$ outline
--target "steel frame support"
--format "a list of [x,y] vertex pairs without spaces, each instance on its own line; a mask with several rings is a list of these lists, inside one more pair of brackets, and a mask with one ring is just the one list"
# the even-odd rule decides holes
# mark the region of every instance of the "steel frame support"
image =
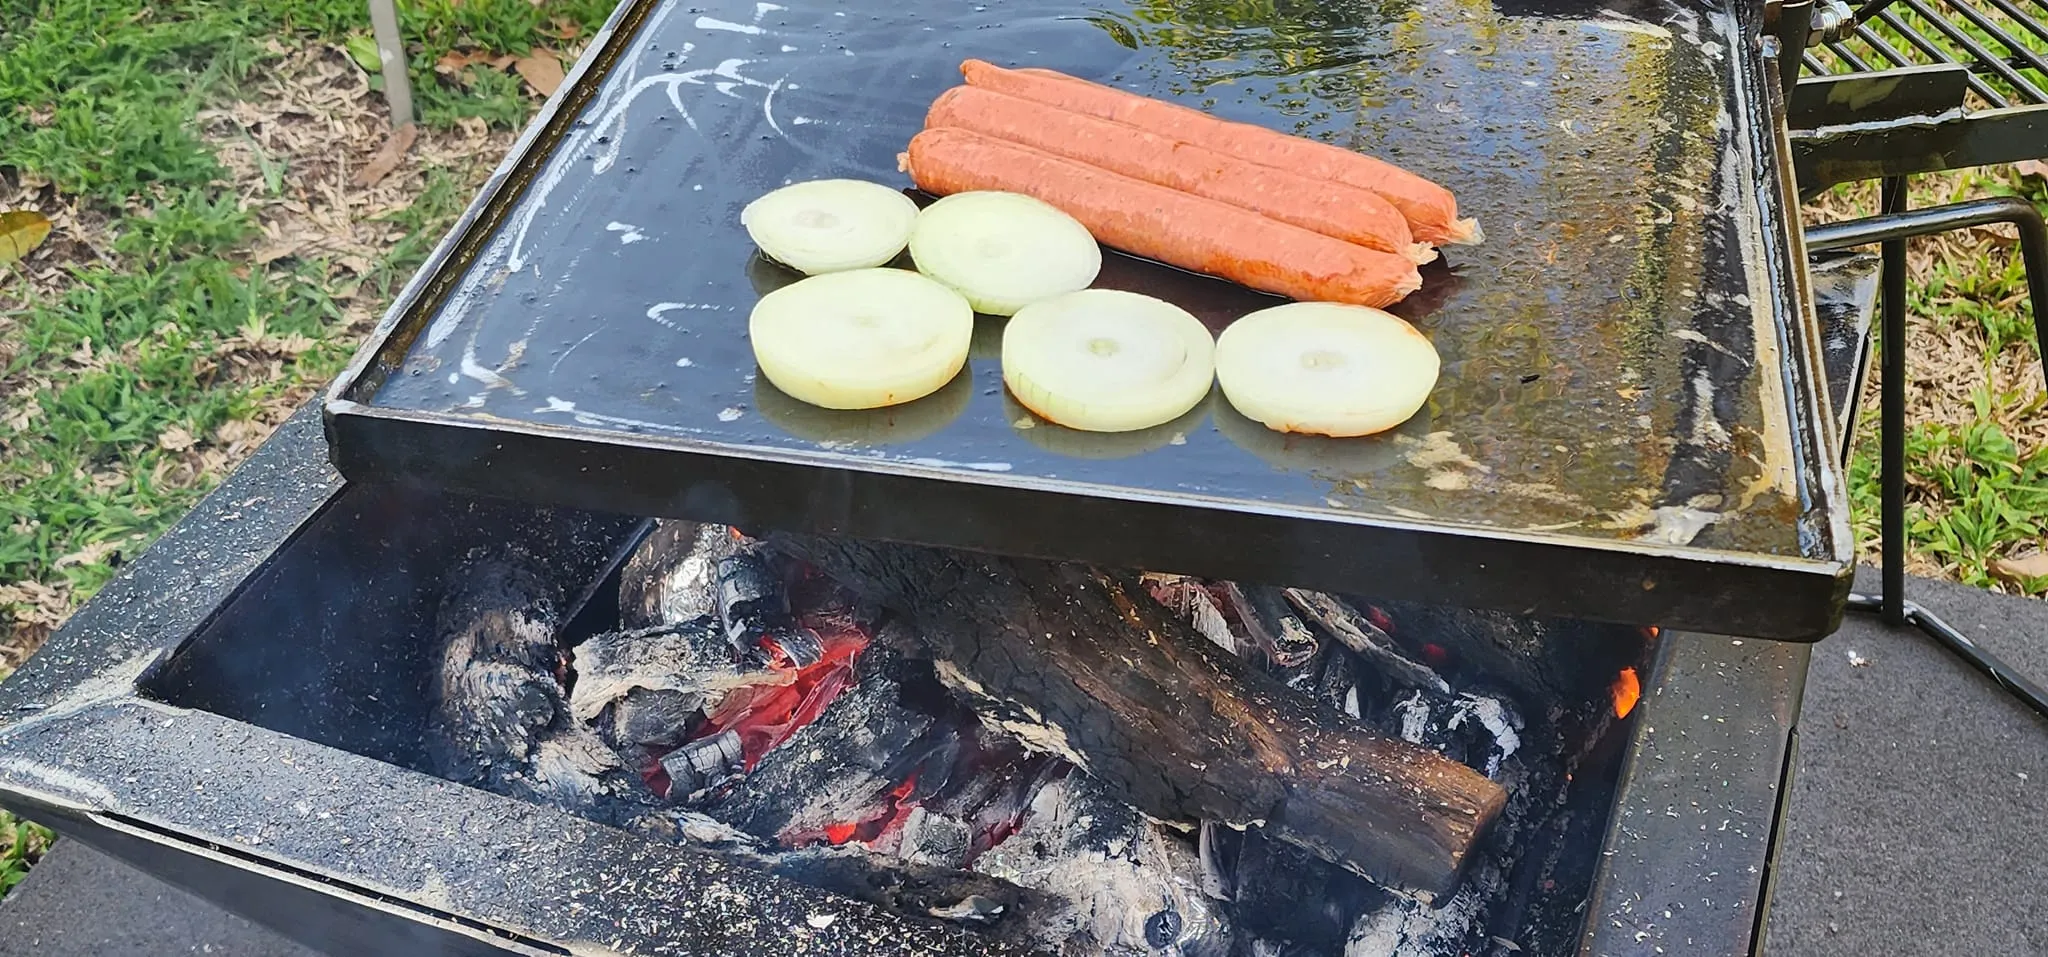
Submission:
[[2027,201],[2011,197],[1978,200],[1908,211],[1905,177],[1889,177],[1881,182],[1881,213],[1874,217],[1813,227],[1806,232],[1807,249],[1815,252],[1880,243],[1881,455],[1881,553],[1882,591],[1879,595],[1851,594],[1848,607],[1852,610],[1878,613],[1888,625],[1913,625],[2041,715],[2048,716],[2048,692],[1923,607],[1904,597],[1904,482],[1906,282],[1905,244],[1911,238],[1995,223],[2009,223],[2017,227],[2044,374],[2048,377],[2048,229],[2039,210]]

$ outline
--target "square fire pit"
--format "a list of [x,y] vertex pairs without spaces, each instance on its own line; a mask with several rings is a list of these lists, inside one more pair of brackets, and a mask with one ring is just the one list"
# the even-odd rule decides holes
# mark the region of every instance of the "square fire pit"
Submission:
[[[434,773],[426,744],[440,636],[433,632],[449,571],[464,555],[516,545],[549,555],[564,581],[583,581],[562,631],[590,634],[621,611],[601,593],[648,524],[638,519],[470,499],[406,487],[343,484],[327,469],[316,417],[302,413],[0,689],[0,803],[318,949],[331,952],[743,954],[1028,952],[1028,945],[938,917],[908,915],[847,882],[731,855],[718,847],[595,823],[559,808],[452,783]],[[1758,916],[1807,647],[1666,632],[1641,670],[1641,702],[1583,765],[1586,785],[1569,796],[1567,839],[1507,905],[1518,917],[1544,913],[1557,953],[1744,953]],[[1515,953],[1505,935],[1487,953]]]

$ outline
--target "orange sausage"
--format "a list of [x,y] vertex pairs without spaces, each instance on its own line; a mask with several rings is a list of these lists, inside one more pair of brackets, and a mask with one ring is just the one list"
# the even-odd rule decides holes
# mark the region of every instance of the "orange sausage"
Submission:
[[1284,222],[1373,249],[1402,255],[1419,264],[1437,258],[1433,247],[1413,241],[1409,225],[1398,209],[1374,192],[1263,166],[1134,127],[977,87],[960,86],[941,94],[928,113],[926,127],[964,129],[1056,154],[1114,172],[1247,209]]
[[1484,239],[1476,220],[1457,218],[1456,199],[1447,189],[1423,177],[1373,157],[1250,124],[1227,121],[1196,110],[1104,86],[1044,68],[1008,69],[970,58],[960,67],[968,84],[1134,126],[1262,165],[1377,192],[1403,213],[1416,240],[1436,245],[1448,243],[1475,244]]
[[1377,307],[1392,304],[1422,285],[1416,265],[1407,258],[1373,250],[1269,218],[1241,208],[1122,175],[1019,144],[960,129],[927,129],[913,137],[903,161],[917,187],[938,195],[981,190],[1011,191],[1033,196],[1075,217],[1097,240],[1109,246],[1195,272],[1216,276],[1256,289],[1301,300],[1343,302]]

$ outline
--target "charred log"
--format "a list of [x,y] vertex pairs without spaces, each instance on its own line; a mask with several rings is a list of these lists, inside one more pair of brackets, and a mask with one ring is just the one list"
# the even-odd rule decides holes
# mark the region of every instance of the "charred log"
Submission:
[[592,725],[616,750],[629,754],[635,749],[663,751],[680,745],[689,722],[700,712],[715,705],[728,689],[764,680],[760,673],[744,671],[733,659],[715,620],[707,616],[683,623],[595,635],[576,646],[572,657],[576,678],[569,702],[576,719]]
[[426,737],[428,758],[443,777],[518,797],[554,804],[599,820],[614,821],[642,801],[643,789],[604,741],[573,717],[561,682],[568,669],[559,644],[561,598],[534,569],[533,558],[520,554],[474,556],[454,569],[438,613],[438,634],[446,636],[434,685],[434,706]]
[[1038,789],[1022,830],[977,860],[977,869],[1035,889],[1048,899],[1036,919],[1059,954],[1084,957],[1107,954],[1165,954],[1183,957],[1226,957],[1236,936],[1222,904],[1204,894],[1194,847],[1120,801],[1083,774],[1069,774]]
[[632,553],[622,567],[620,590],[621,624],[626,631],[681,623],[717,613],[715,587],[718,562],[742,549],[744,543],[727,526],[665,520]]
[[668,624],[675,624],[694,616],[672,619],[666,614],[663,605],[665,594],[672,585],[671,576],[687,557],[702,527],[696,523],[677,520],[660,520],[621,565],[619,581],[620,626],[628,631]]
[[857,822],[902,782],[891,766],[932,727],[931,718],[901,706],[900,655],[879,644],[869,646],[856,660],[850,683],[819,716],[780,745],[766,753],[733,791],[705,809],[708,814],[765,839],[787,834],[794,838],[816,840],[832,826]]
[[1219,650],[1148,597],[1136,577],[1070,564],[998,558],[924,547],[787,536],[780,543],[853,591],[912,617],[949,682],[1005,727],[1068,756],[1117,796],[1156,818],[1187,822],[1214,819],[1237,826],[1264,825],[1269,834],[1383,883],[1439,895],[1453,889],[1474,843],[1500,813],[1505,792],[1469,768],[1335,716]]

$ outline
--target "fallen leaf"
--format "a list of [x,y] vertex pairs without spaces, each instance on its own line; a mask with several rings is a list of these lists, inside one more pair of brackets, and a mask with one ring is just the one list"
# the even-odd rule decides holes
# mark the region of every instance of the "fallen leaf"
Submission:
[[528,85],[543,96],[551,96],[566,78],[560,62],[550,51],[536,48],[531,54],[516,61],[515,68]]
[[56,560],[54,567],[60,569],[71,566],[87,566],[99,564],[119,549],[121,543],[117,541],[104,541],[89,544],[78,550],[60,557]]
[[2018,161],[2014,165],[2015,170],[2023,175],[2048,178],[2048,162],[2036,159]]
[[491,55],[486,52],[473,50],[469,51],[451,50],[436,61],[435,70],[446,75],[453,75],[475,63],[487,61]]
[[418,130],[415,124],[407,123],[392,132],[378,151],[354,177],[355,185],[366,187],[373,186],[396,169],[417,138]]
[[20,260],[37,248],[46,240],[51,230],[51,223],[47,216],[35,210],[14,210],[0,214],[0,266]]
[[374,74],[381,72],[383,65],[382,56],[377,43],[373,37],[364,35],[350,36],[345,42],[345,48],[350,57],[366,72]]
[[2024,583],[2031,580],[2048,577],[2048,552],[2037,552],[2024,556],[1994,558],[1989,564],[1990,569],[1995,575],[2017,583]]
[[195,438],[186,430],[179,426],[171,426],[163,431],[158,437],[158,445],[166,451],[175,452],[181,452],[192,448],[196,443]]
[[254,253],[252,259],[257,265],[267,265],[278,260],[295,255],[306,244],[298,238],[287,238],[260,248]]

